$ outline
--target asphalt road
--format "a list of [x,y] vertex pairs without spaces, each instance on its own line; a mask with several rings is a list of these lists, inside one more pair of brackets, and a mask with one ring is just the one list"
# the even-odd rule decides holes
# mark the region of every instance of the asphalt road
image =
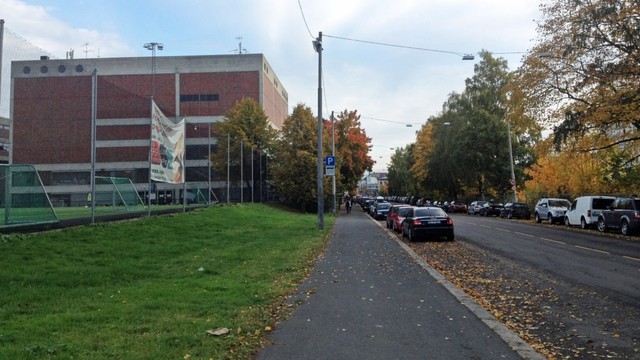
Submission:
[[454,214],[456,235],[475,245],[510,259],[518,263],[526,264],[534,268],[570,282],[592,288],[616,300],[638,306],[640,302],[640,240],[636,237],[611,236],[575,228],[567,228],[562,225],[551,225],[494,218]]
[[411,254],[410,250],[360,210],[351,214],[338,216],[328,249],[315,266],[312,275],[289,301],[300,304],[289,319],[279,324],[269,337],[273,345],[266,346],[256,357],[261,360],[278,359],[536,359],[543,358],[433,270]]

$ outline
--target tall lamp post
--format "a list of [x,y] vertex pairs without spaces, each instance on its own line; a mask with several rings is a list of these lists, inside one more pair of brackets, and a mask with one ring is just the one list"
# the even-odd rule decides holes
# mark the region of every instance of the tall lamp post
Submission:
[[323,178],[323,164],[322,133],[322,49],[322,32],[319,32],[319,36],[312,42],[314,49],[319,54],[318,67],[318,131],[317,166],[317,198],[318,226],[319,230],[324,228],[324,201]]
[[518,201],[516,185],[516,181],[514,167],[513,153],[512,146],[510,126],[510,122],[508,116],[506,120],[507,126],[508,144],[510,163],[511,178],[510,181],[514,195],[514,203]]
[[[152,79],[151,102],[153,103],[154,98],[155,94],[155,83],[156,61],[156,50],[163,50],[164,45],[162,43],[154,42],[143,44],[144,48],[152,51],[152,63],[151,67],[152,73]],[[151,172],[152,160],[152,137],[150,133],[149,142],[149,161],[148,168],[149,166],[148,187],[148,216],[152,215],[151,214],[151,202],[152,180]],[[152,133],[153,120],[150,116],[150,130]]]
[[[332,178],[332,203],[333,201],[332,208],[332,214],[336,216],[336,205],[337,201],[336,196],[336,179],[335,172]],[[332,156],[336,157],[335,156],[335,141],[334,120],[334,114],[332,110],[331,117],[332,141]]]

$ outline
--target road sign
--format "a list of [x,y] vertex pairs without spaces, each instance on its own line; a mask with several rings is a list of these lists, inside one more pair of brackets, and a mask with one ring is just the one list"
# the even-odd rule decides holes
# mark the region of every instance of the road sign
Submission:
[[325,159],[325,165],[328,167],[335,167],[335,156],[326,156]]
[[333,166],[329,167],[328,165],[325,169],[325,175],[328,176],[335,176],[335,167]]

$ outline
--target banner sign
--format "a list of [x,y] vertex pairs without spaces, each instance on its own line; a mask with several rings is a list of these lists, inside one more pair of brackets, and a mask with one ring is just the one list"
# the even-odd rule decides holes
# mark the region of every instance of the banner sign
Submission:
[[185,168],[185,121],[184,119],[177,124],[167,118],[152,100],[151,127],[151,147],[150,151],[151,161],[151,179],[157,181],[168,183],[178,184],[184,182]]

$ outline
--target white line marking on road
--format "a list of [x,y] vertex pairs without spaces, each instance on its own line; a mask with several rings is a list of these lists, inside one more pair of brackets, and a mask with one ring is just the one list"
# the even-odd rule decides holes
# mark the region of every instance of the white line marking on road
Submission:
[[624,256],[622,257],[630,260],[639,261],[640,261],[640,258],[637,258],[628,256]]
[[555,240],[547,238],[541,237],[540,239],[547,241],[556,243],[561,244],[565,244],[566,246],[566,243],[562,241]]
[[536,236],[530,234],[519,232],[515,232],[516,234],[529,237],[533,237],[532,238]]
[[574,245],[574,247],[586,250],[595,252],[609,255],[610,254],[609,252],[600,250],[587,247],[580,246],[578,245]]

